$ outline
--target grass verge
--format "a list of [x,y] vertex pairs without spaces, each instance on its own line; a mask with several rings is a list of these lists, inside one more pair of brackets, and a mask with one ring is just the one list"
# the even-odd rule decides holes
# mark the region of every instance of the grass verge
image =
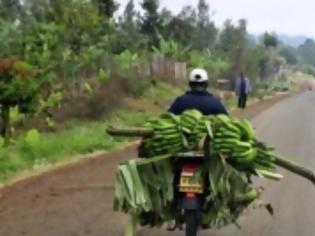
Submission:
[[15,144],[0,150],[0,182],[4,182],[9,180],[25,170],[30,170],[57,163],[70,159],[79,154],[84,154],[91,153],[98,150],[112,150],[120,147],[129,140],[121,138],[114,138],[106,134],[105,129],[106,123],[117,124],[129,126],[135,126],[143,124],[149,116],[157,114],[166,107],[169,102],[182,91],[163,83],[157,83],[157,85],[148,89],[141,99],[126,99],[125,106],[118,109],[105,118],[99,121],[70,121],[66,124],[66,128],[55,133],[42,133],[38,141],[30,144],[25,141],[25,133],[16,138]]

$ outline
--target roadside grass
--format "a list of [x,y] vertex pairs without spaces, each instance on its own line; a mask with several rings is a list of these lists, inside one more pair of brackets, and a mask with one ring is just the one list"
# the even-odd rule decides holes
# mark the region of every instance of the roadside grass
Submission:
[[0,150],[0,182],[6,181],[14,177],[23,171],[42,167],[46,165],[53,164],[70,159],[79,154],[86,154],[101,150],[111,150],[116,149],[128,141],[128,139],[122,138],[114,138],[105,133],[106,124],[116,124],[128,126],[138,126],[144,123],[151,115],[155,115],[165,108],[174,97],[180,93],[180,90],[163,83],[157,83],[156,86],[149,88],[142,98],[138,99],[129,99],[125,106],[116,110],[102,120],[96,121],[83,121],[75,120],[67,122],[66,128],[55,133],[42,133],[38,141],[31,145],[25,142],[25,134],[22,134],[14,140],[15,144]]
[[56,163],[72,155],[81,154],[92,152],[95,150],[106,149],[112,149],[117,146],[118,142],[104,132],[104,125],[100,122],[94,122],[82,126],[67,130],[64,130],[57,133],[45,134],[41,134],[39,141],[31,145],[24,141],[25,136],[21,135],[16,142],[16,144],[4,149],[0,151],[0,180],[5,180],[10,177],[11,177],[16,173],[23,170],[35,168],[43,165]]

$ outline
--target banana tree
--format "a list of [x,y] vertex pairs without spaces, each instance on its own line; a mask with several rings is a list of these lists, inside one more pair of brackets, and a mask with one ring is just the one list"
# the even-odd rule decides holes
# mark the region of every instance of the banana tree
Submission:
[[160,40],[159,47],[154,47],[152,48],[155,53],[164,57],[173,58],[178,60],[182,60],[185,59],[189,52],[191,48],[189,47],[185,47],[181,44],[173,40],[168,40],[170,41],[165,40],[162,36],[160,36]]
[[124,72],[128,72],[139,64],[141,60],[138,54],[137,53],[133,53],[128,50],[126,50],[117,56],[116,57],[117,66],[118,71]]

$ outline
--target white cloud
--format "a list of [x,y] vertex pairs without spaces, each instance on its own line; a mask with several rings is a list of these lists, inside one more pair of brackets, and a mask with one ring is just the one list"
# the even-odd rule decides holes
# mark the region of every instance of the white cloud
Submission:
[[[235,21],[241,18],[247,19],[249,24],[249,31],[256,33],[260,33],[266,31],[275,31],[280,33],[284,33],[292,35],[300,35],[315,36],[315,24],[313,21],[315,18],[315,1],[311,0],[231,0],[208,0],[211,6],[211,10],[215,12],[214,18],[218,25],[221,25],[228,17]],[[160,0],[162,6],[165,6],[175,12],[179,12],[182,7],[189,4],[196,6],[198,0]],[[121,0],[120,2],[122,6],[129,0]],[[142,0],[135,0],[135,2],[139,2]]]

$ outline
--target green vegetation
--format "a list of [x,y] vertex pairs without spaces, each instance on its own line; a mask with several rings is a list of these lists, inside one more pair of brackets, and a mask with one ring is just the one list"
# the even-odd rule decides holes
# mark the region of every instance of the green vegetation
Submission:
[[[31,169],[38,166],[57,163],[71,158],[76,155],[90,153],[99,150],[111,150],[120,147],[127,139],[113,138],[105,133],[105,123],[118,124],[130,126],[137,126],[141,125],[147,120],[150,115],[156,114],[168,104],[173,97],[179,94],[179,90],[175,89],[168,85],[163,83],[158,83],[155,87],[151,87],[148,92],[143,95],[142,100],[134,100],[135,103],[146,101],[147,103],[143,105],[144,110],[138,111],[131,106],[114,110],[108,119],[108,117],[98,121],[90,121],[86,122],[78,120],[67,122],[62,130],[52,133],[47,133],[37,134],[38,131],[34,129],[22,134],[12,141],[14,145],[4,147],[0,149],[0,182],[13,176],[22,171]],[[156,99],[163,96],[163,98],[158,105],[154,104]],[[156,110],[153,109],[154,106],[158,106]]]

